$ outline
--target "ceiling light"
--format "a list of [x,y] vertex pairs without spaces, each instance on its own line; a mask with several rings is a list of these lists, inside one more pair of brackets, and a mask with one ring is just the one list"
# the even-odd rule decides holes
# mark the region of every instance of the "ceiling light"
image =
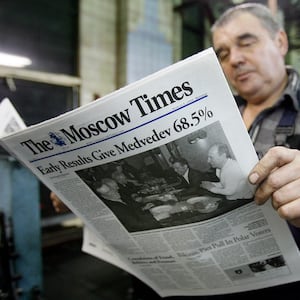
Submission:
[[29,65],[32,63],[30,59],[29,58],[15,55],[8,54],[6,53],[0,52],[0,65],[12,67],[16,67],[21,68]]
[[233,4],[237,5],[240,4],[244,2],[244,0],[232,0]]

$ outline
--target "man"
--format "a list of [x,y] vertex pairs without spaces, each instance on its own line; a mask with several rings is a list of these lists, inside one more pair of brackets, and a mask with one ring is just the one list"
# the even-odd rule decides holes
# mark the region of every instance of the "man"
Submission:
[[[238,101],[243,119],[248,129],[258,154],[263,157],[250,173],[249,178],[250,182],[258,185],[255,195],[256,204],[262,204],[271,198],[272,204],[280,216],[295,226],[292,230],[297,239],[297,227],[300,227],[300,150],[300,143],[297,137],[299,133],[299,126],[295,128],[295,134],[280,142],[278,135],[274,135],[287,105],[297,112],[295,123],[300,125],[300,116],[297,96],[299,89],[299,77],[295,70],[286,67],[284,61],[288,48],[288,43],[286,33],[273,19],[270,11],[261,5],[252,3],[239,5],[224,13],[214,25],[212,31],[213,45],[228,81],[239,96]],[[201,299],[237,299],[261,296],[268,300],[270,295],[275,299],[289,295],[297,295],[299,291],[299,282],[245,293],[238,293],[230,295],[195,297]],[[288,144],[295,149],[284,147],[273,147],[277,144]],[[194,299],[193,296],[184,299]],[[183,297],[176,297],[177,300]]]
[[[258,204],[262,204],[272,197],[272,203],[278,214],[294,225],[300,227],[300,152],[283,147],[272,147],[276,145],[274,137],[275,130],[285,112],[286,106],[297,112],[295,123],[299,123],[300,119],[298,96],[300,87],[299,76],[294,69],[285,67],[284,59],[288,49],[288,40],[285,32],[279,24],[275,22],[269,10],[263,5],[253,3],[251,4],[243,4],[225,12],[212,28],[213,45],[225,74],[230,83],[239,96],[237,98],[242,116],[252,138],[255,148],[260,156],[265,155],[250,173],[249,179],[251,183],[259,185],[254,198]],[[300,150],[299,128],[295,127],[295,137],[289,137],[286,142]]]
[[117,182],[118,186],[119,192],[122,196],[123,200],[127,203],[129,203],[133,201],[133,195],[137,193],[139,189],[138,186],[131,181],[129,181],[125,174],[123,172],[115,171],[111,174],[112,179],[113,179]]
[[159,224],[150,213],[146,214],[140,210],[135,206],[129,204],[121,198],[119,191],[118,185],[116,181],[110,178],[103,178],[97,185],[95,188],[96,193],[100,196],[101,200],[105,203],[116,216],[129,232],[136,231],[153,229],[162,227]]
[[216,169],[216,174],[220,181],[218,182],[210,182],[206,181],[202,182],[201,186],[206,189],[213,193],[218,194],[224,195],[227,200],[247,199],[251,199],[253,196],[253,187],[250,187],[247,177],[243,173],[237,161],[231,158],[230,155],[229,150],[226,144],[218,143],[211,146],[208,152],[208,162],[211,166],[211,167]]
[[[227,79],[238,95],[237,100],[244,121],[258,153],[262,158],[249,174],[249,181],[253,184],[258,184],[255,196],[256,203],[261,205],[270,199],[274,208],[280,216],[296,227],[291,227],[296,241],[300,242],[299,233],[300,221],[300,151],[294,149],[300,149],[300,127],[294,125],[300,123],[299,103],[300,99],[300,83],[299,76],[294,69],[286,67],[284,60],[288,50],[288,42],[286,34],[282,27],[274,20],[271,13],[265,6],[253,3],[239,5],[225,12],[212,27],[212,35],[213,45]],[[299,282],[293,283],[255,291],[247,292],[247,297],[284,297],[288,294],[296,294],[299,289]],[[220,296],[221,299],[240,299],[241,293]],[[291,136],[283,134],[292,126],[295,131]],[[290,150],[287,146],[294,148]],[[277,147],[275,145],[285,145]]]
[[182,158],[174,158],[172,161],[172,166],[175,172],[180,176],[181,180],[181,185],[184,189],[183,194],[199,194],[200,188],[200,184],[203,180],[216,181],[216,177],[215,175],[208,172],[209,173],[204,173],[190,167],[186,159]]

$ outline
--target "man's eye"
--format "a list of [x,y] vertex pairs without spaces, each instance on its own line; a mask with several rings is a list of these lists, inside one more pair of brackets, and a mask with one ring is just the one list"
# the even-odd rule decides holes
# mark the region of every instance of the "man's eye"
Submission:
[[217,55],[219,60],[222,61],[223,61],[228,57],[229,53],[228,51],[222,51],[217,54],[219,55]]
[[247,39],[242,41],[239,43],[240,48],[241,47],[249,47],[253,45],[254,43],[255,45],[256,39]]
[[252,45],[254,43],[248,42],[243,42],[245,43],[241,43],[240,46],[241,47],[248,47]]

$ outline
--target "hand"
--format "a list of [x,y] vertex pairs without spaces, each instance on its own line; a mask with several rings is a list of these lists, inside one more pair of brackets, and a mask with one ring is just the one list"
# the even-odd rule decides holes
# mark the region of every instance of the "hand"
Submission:
[[200,187],[205,188],[203,189],[209,190],[213,188],[214,186],[215,188],[215,184],[211,182],[207,181],[202,181],[202,183],[200,183]]
[[271,197],[272,205],[279,215],[281,217],[287,220],[295,226],[300,227],[300,151],[298,150],[277,146],[270,149],[251,171],[249,177],[249,181],[253,184],[259,184],[255,194],[255,202],[260,205],[264,204]]
[[50,199],[52,202],[52,204],[56,212],[61,213],[69,211],[69,209],[59,198],[54,192],[51,192],[50,195]]

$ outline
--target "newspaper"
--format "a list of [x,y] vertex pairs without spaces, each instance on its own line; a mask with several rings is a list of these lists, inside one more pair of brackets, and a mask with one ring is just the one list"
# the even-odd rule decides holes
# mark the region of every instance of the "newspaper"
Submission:
[[26,128],[26,126],[23,120],[11,102],[8,98],[5,98],[1,101],[0,106],[0,137],[2,137],[18,131]]
[[[257,161],[256,154],[229,87],[213,50],[210,48],[84,106],[1,139],[2,146],[33,172],[49,189],[54,191],[63,201],[85,223],[83,247],[84,251],[119,267],[136,276],[156,291],[160,296],[211,295],[230,293],[258,289],[300,280],[299,252],[285,221],[278,217],[269,202],[263,206],[256,206],[253,201],[254,188],[247,183],[247,175]],[[178,157],[184,158],[191,168],[202,172],[203,177],[215,175],[218,180],[200,180],[198,189],[190,190],[186,181],[173,170],[172,165]],[[224,144],[230,157],[227,169],[220,168],[212,169],[211,145]],[[125,173],[131,185],[123,189],[115,184],[119,173]],[[231,188],[239,182],[235,191],[222,193],[222,184],[229,179]]]

